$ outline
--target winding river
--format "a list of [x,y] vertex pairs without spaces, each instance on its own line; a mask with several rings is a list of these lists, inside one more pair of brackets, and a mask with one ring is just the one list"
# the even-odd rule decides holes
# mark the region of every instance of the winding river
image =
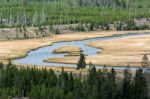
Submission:
[[[83,40],[78,41],[62,42],[58,42],[53,44],[53,45],[40,48],[33,51],[30,51],[27,55],[26,57],[14,60],[13,59],[13,63],[18,64],[27,64],[31,65],[46,66],[57,66],[61,67],[59,66],[68,67],[76,67],[76,64],[70,64],[56,63],[46,62],[42,61],[45,59],[52,58],[56,57],[59,58],[61,58],[68,54],[67,53],[59,54],[54,54],[53,51],[54,50],[60,47],[67,45],[76,46],[81,48],[82,51],[83,49],[83,53],[89,56],[93,56],[97,54],[99,51],[100,53],[102,49],[98,49],[93,47],[88,46],[87,44],[91,42],[94,42],[99,40],[103,41],[105,40],[109,40],[124,38],[135,37],[139,36],[142,37],[140,36],[150,35],[150,33],[146,33],[147,32],[143,33],[133,33],[123,34],[115,35],[108,37],[100,37],[94,38]],[[124,69],[127,67],[113,67],[116,69]],[[96,68],[103,68],[103,66],[96,66]],[[135,67],[131,67],[131,69],[138,69]],[[106,67],[109,68],[113,68],[110,66]]]

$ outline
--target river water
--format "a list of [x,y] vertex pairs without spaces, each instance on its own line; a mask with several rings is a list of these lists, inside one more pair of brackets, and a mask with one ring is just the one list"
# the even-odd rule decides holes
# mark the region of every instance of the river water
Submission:
[[[18,59],[13,60],[13,63],[18,64],[24,64],[45,66],[56,66],[63,67],[61,66],[66,67],[75,67],[76,69],[76,64],[70,64],[58,63],[46,62],[42,61],[45,59],[58,57],[56,58],[63,58],[66,54],[67,56],[67,53],[59,54],[54,54],[53,51],[54,50],[60,47],[68,45],[71,46],[75,46],[80,47],[84,54],[90,56],[98,55],[97,54],[99,51],[100,53],[102,49],[98,49],[93,47],[88,46],[87,44],[91,42],[99,41],[100,39],[100,41],[109,40],[124,38],[135,37],[139,36],[142,37],[140,36],[150,35],[150,33],[130,33],[126,34],[123,34],[115,35],[108,37],[100,37],[94,38],[83,40],[78,41],[62,42],[58,42],[53,44],[53,45],[40,48],[29,52],[26,57]],[[122,69],[120,70],[127,68],[125,67],[112,67],[116,69]],[[96,68],[103,68],[103,66],[96,66]],[[135,67],[131,67],[131,69],[138,69]],[[109,68],[113,68],[110,66],[106,67]]]

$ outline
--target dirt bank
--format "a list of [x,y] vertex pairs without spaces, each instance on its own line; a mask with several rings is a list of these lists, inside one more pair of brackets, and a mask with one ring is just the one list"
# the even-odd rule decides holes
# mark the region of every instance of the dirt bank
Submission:
[[24,39],[35,38],[46,37],[52,35],[52,33],[47,30],[49,29],[42,30],[44,31],[38,31],[40,30],[36,27],[32,28],[34,27],[30,27],[22,28],[24,27],[20,28],[0,28],[0,41],[5,40],[11,40]]

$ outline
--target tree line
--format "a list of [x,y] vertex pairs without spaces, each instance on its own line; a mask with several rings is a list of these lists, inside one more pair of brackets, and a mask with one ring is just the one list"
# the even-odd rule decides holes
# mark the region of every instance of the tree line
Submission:
[[116,74],[115,70],[113,68],[109,71],[105,69],[100,70],[96,70],[95,66],[91,64],[90,68],[86,76],[82,76],[82,74],[76,74],[65,72],[63,68],[61,72],[55,72],[52,70],[48,70],[44,68],[43,69],[31,68],[17,68],[11,64],[9,64],[3,68],[4,67],[2,63],[0,65],[1,69],[0,70],[0,97],[1,99],[5,99],[19,97],[26,97],[32,99],[148,99],[148,93],[146,81],[144,75],[142,71],[142,69],[137,69],[136,74],[133,78],[128,69],[124,70],[124,77],[122,78],[117,77]]

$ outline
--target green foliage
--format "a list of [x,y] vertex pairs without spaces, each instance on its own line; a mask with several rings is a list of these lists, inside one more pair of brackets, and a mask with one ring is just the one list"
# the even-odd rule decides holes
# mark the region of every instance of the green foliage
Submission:
[[[74,28],[76,29],[74,30],[81,31],[85,31],[85,26],[84,28],[83,24],[90,24],[89,29],[90,30],[92,31],[96,24],[101,25],[102,25],[103,29],[105,30],[109,30],[109,24],[113,22],[119,22],[117,21],[125,22],[140,18],[146,18],[150,17],[149,6],[148,0],[104,0],[87,0],[89,1],[83,0],[18,0],[0,0],[1,4],[0,5],[0,28],[16,27],[19,25],[32,26],[36,26],[36,27],[40,26],[51,25],[74,24],[80,24]],[[132,23],[128,25],[126,29],[131,29],[129,30],[136,29],[146,29],[148,28],[144,26],[140,27],[135,27]]]
[[123,90],[122,94],[125,99],[130,99],[132,96],[133,92],[132,88],[133,88],[131,80],[131,75],[129,71],[127,70],[129,69],[125,69],[124,72],[123,86],[123,87],[122,91]]
[[14,66],[8,66],[4,69],[0,69],[0,98],[3,99],[8,99],[16,97],[26,97],[32,99],[148,99],[147,94],[147,87],[144,76],[143,75],[142,70],[137,70],[136,75],[132,80],[131,76],[127,68],[124,72],[124,76],[123,81],[119,79],[117,79],[115,70],[113,69],[109,72],[97,71],[94,65],[91,62],[91,67],[86,77],[75,77],[74,74],[65,72],[63,68],[62,69],[61,73],[56,73],[52,70],[31,68],[19,68],[19,69]]
[[80,57],[77,65],[77,69],[84,68],[86,67],[85,56],[83,53],[80,53]]
[[3,69],[4,66],[2,62],[0,62],[0,69]]
[[136,71],[136,75],[134,79],[135,83],[134,81],[134,90],[135,94],[134,98],[137,99],[137,98],[140,99],[148,99],[147,95],[148,97],[148,91],[147,87],[146,80],[143,74],[143,70],[141,69],[140,69]]

